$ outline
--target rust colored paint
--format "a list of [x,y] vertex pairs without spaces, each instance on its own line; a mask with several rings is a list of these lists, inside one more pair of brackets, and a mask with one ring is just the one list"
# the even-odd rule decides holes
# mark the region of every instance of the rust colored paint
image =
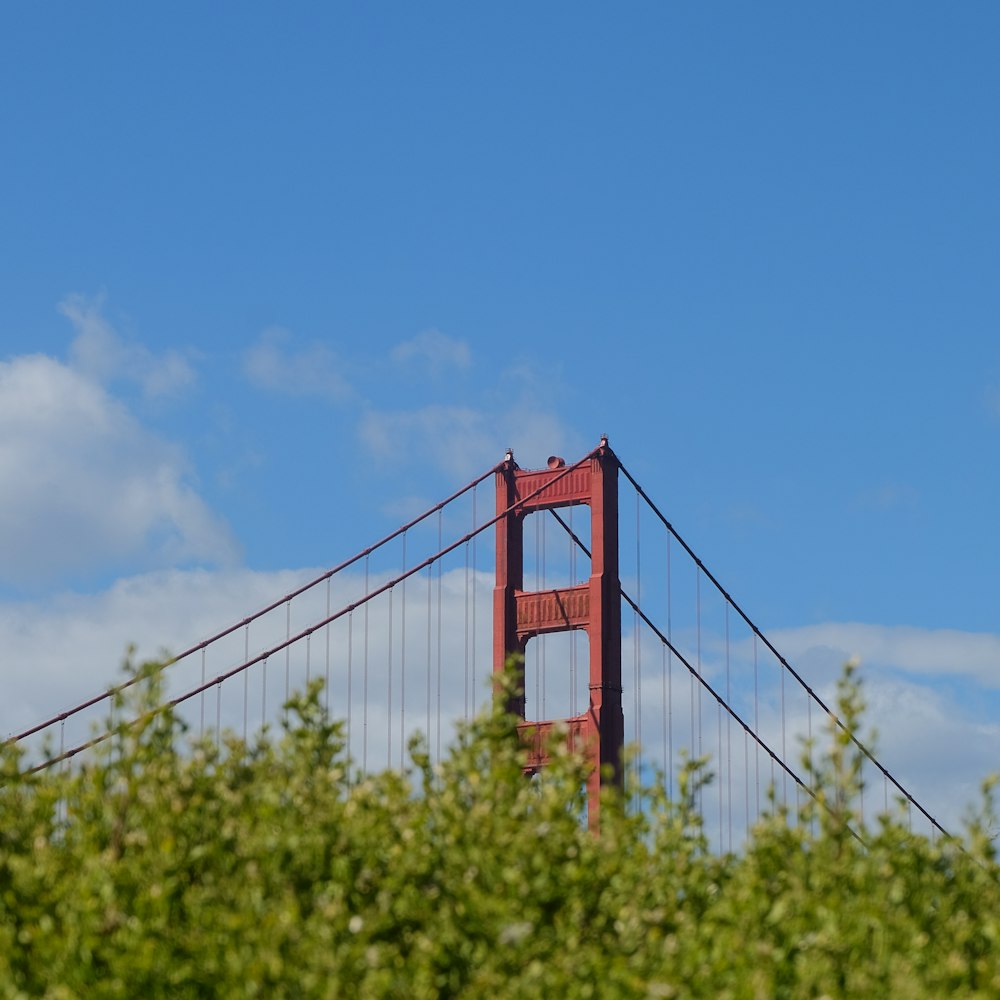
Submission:
[[[594,831],[599,827],[600,787],[609,782],[621,786],[624,733],[621,679],[621,615],[618,547],[618,461],[604,438],[593,454],[568,468],[560,458],[551,457],[546,470],[521,470],[510,454],[496,475],[497,521],[496,530],[496,584],[494,592],[494,673],[503,670],[511,654],[524,654],[528,642],[537,635],[580,628],[589,633],[589,707],[583,714],[569,719],[523,722],[519,728],[528,753],[527,772],[535,772],[547,762],[546,742],[555,725],[564,723],[571,748],[586,753],[591,765],[588,780],[588,823]],[[585,585],[536,592],[524,590],[524,520],[527,513],[584,503],[591,508],[591,577]],[[508,710],[525,720],[524,694],[509,700]]]

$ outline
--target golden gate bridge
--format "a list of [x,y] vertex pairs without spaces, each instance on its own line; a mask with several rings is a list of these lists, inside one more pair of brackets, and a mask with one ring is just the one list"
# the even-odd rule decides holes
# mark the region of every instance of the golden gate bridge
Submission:
[[[406,768],[409,741],[419,732],[432,759],[442,757],[455,721],[471,718],[490,691],[490,679],[516,655],[522,684],[507,705],[520,719],[528,772],[544,767],[549,736],[556,727],[591,763],[588,791],[590,822],[597,824],[600,783],[663,783],[670,798],[684,761],[709,757],[716,780],[699,792],[699,807],[717,848],[732,851],[771,804],[794,810],[813,792],[799,764],[802,744],[843,723],[717,580],[603,438],[595,449],[571,465],[554,455],[543,470],[521,470],[510,451],[494,466],[390,534],[274,601],[173,656],[162,668],[166,701],[197,735],[221,740],[227,730],[245,739],[279,719],[292,692],[321,677],[326,712],[342,720],[349,753],[359,776],[384,767]],[[140,680],[135,675],[11,737],[32,769],[66,766],[111,738],[124,691]],[[856,735],[850,734],[862,761],[862,808],[877,813],[900,807],[933,838],[946,831]]]

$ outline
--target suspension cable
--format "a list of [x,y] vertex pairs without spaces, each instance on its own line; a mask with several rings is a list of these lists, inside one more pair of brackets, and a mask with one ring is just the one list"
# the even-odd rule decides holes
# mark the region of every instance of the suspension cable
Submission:
[[874,755],[807,683],[761,631],[709,570],[653,502],[624,465],[619,461],[619,469],[645,501],[655,515],[681,545],[718,591],[776,658],[781,665],[846,735],[856,747],[883,775],[909,803],[917,809],[932,826],[945,836],[950,836],[939,822],[934,818]]
[[[715,700],[718,704],[785,772],[799,786],[815,799],[816,795],[786,762],[779,757],[770,747],[726,701],[726,700],[699,671],[653,622],[632,597],[622,588],[620,592],[622,598],[634,612],[683,665],[706,693]],[[591,554],[589,550],[577,535],[571,536],[589,558]],[[565,530],[570,531],[569,527],[556,511],[552,510],[552,514]]]
[[[271,612],[370,555],[457,499],[503,468],[506,462],[500,462],[440,502],[376,542],[313,579],[288,593],[265,607],[190,647],[161,665],[161,669],[165,669],[193,654],[200,651]],[[5,743],[16,743],[94,706],[107,697],[115,697],[138,682],[139,676],[133,676],[120,683],[105,690],[73,707],[8,738]]]
[[[290,634],[278,644],[151,710],[133,721],[133,725],[159,712],[177,707],[212,687],[218,685],[280,652],[288,650],[291,646],[363,606],[367,609],[369,601],[391,590],[410,577],[419,573],[511,514],[597,455],[600,450],[600,445],[576,462],[561,469],[559,473],[524,497],[517,499],[505,509],[431,556],[416,564],[363,596],[294,635]],[[28,773],[34,773],[95,746],[107,739],[110,734],[105,732],[31,768]],[[505,460],[475,482],[481,482],[488,475],[500,471],[508,464]],[[73,713],[68,712],[56,717],[49,724],[59,721]],[[291,597],[287,596],[281,601],[275,602],[272,607],[279,607]],[[41,726],[15,739],[19,739],[38,731]],[[141,678],[135,677],[125,687],[135,683]],[[371,553],[375,547],[370,547],[361,557]],[[205,644],[200,644],[188,652],[199,650]],[[432,513],[444,504],[440,504],[430,509]],[[453,495],[448,502],[467,490]],[[393,537],[402,533],[400,528]],[[100,698],[109,696],[107,691]]]

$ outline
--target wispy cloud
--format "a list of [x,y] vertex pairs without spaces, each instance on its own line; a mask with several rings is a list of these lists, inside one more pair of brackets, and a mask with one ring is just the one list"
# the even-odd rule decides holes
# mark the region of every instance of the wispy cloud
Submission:
[[995,418],[1000,418],[1000,387],[994,386],[986,390],[985,398],[986,406],[989,413]]
[[234,559],[238,548],[224,522],[211,511],[192,486],[192,473],[182,451],[143,428],[125,407],[88,375],[46,356],[36,355],[0,362],[0,424],[5,432],[0,442],[0,550],[0,581],[12,586],[36,586],[67,574],[201,561],[224,562]]
[[375,458],[385,461],[423,461],[431,463],[454,479],[460,479],[476,473],[501,459],[506,448],[511,446],[525,467],[542,467],[548,454],[565,452],[571,459],[576,457],[575,435],[571,434],[556,414],[537,409],[503,408],[480,408],[432,404],[410,410],[386,411],[371,409],[363,415],[358,432],[363,444]]
[[[559,384],[556,378],[545,379],[532,367],[524,364],[502,371],[478,393],[474,403],[445,403],[436,401],[402,410],[368,406],[359,425],[360,440],[374,458],[385,461],[428,461],[454,479],[474,474],[500,459],[507,448],[513,448],[518,461],[525,467],[542,467],[549,455],[559,454],[571,460],[586,449],[586,444],[559,415],[555,400]],[[539,390],[543,382],[547,391]]]
[[[290,330],[276,326],[264,331],[243,357],[243,373],[252,384],[271,392],[343,404],[351,401],[358,416],[354,431],[362,447],[375,463],[426,464],[454,479],[474,474],[500,458],[507,447],[513,447],[523,465],[541,465],[553,452],[572,456],[584,446],[560,417],[552,400],[558,393],[558,378],[544,378],[526,361],[490,376],[470,401],[468,391],[441,376],[474,366],[470,346],[437,330],[426,330],[396,345],[385,358],[355,358],[349,362],[323,343],[297,348]],[[398,392],[399,384],[384,379],[387,359],[406,378],[405,393]],[[358,381],[356,385],[344,374],[349,367]],[[365,374],[379,376],[376,381],[361,382]],[[401,406],[397,401],[403,397],[413,405]]]
[[246,351],[243,360],[243,372],[254,385],[272,392],[301,397],[321,397],[336,403],[344,403],[354,398],[355,392],[343,372],[344,365],[335,353],[325,345],[316,342],[302,349],[294,348],[292,334],[286,328],[273,327],[264,331],[253,346]]
[[69,349],[73,367],[89,378],[105,385],[121,380],[137,383],[148,398],[157,399],[175,395],[196,382],[196,373],[186,358],[175,350],[157,356],[142,344],[128,341],[119,335],[103,314],[103,297],[88,297],[74,293],[59,303],[58,309],[73,325],[77,333]]
[[450,337],[434,328],[422,332],[410,339],[400,343],[391,352],[391,359],[398,364],[417,364],[434,376],[439,376],[451,368],[466,369],[470,367],[472,358],[468,345],[463,341]]
[[913,487],[906,484],[891,482],[886,482],[862,491],[856,497],[856,505],[864,510],[883,512],[915,507],[919,500],[919,495]]
[[498,451],[485,414],[472,408],[439,404],[408,411],[388,411],[370,410],[362,417],[359,432],[363,445],[377,458],[386,461],[408,460],[428,461],[455,478],[460,478],[482,464],[482,457]]

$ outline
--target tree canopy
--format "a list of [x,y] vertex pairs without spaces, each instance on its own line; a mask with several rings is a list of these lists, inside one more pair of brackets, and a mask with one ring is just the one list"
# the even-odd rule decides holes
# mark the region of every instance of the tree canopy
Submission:
[[[1000,881],[991,838],[993,816],[989,785],[962,838],[933,841],[911,832],[901,813],[865,820],[859,815],[860,761],[844,731],[833,729],[824,748],[804,748],[804,764],[818,793],[794,816],[775,805],[738,852],[724,856],[710,850],[695,805],[706,762],[692,762],[685,770],[674,802],[657,785],[641,793],[642,810],[628,809],[609,792],[598,838],[585,828],[584,763],[556,746],[552,764],[535,780],[525,781],[514,720],[496,707],[461,729],[444,760],[433,765],[420,741],[412,743],[410,771],[358,776],[346,755],[342,726],[326,717],[316,685],[291,701],[282,729],[252,739],[190,740],[176,714],[154,710],[161,696],[156,665],[146,665],[112,736],[79,765],[31,773],[16,746],[3,748],[0,767],[0,998],[225,997],[409,998],[558,997],[864,998],[993,997],[1000,995]],[[849,669],[841,681],[839,711],[849,727],[860,724],[860,687]]]

